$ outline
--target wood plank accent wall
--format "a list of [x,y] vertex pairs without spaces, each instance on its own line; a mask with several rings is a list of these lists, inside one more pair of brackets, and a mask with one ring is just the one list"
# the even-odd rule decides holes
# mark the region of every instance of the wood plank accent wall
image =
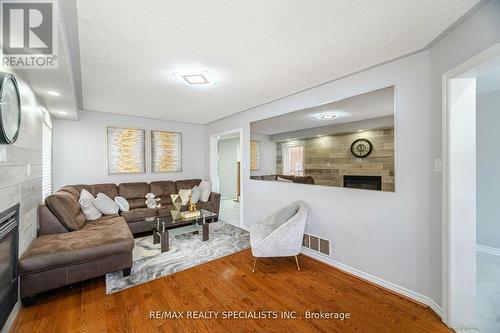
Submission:
[[[304,166],[304,175],[313,177],[317,185],[337,186],[343,187],[343,175],[355,175],[378,176],[382,176],[382,191],[394,191],[395,187],[394,176],[394,129],[383,129],[379,130],[371,130],[358,133],[353,133],[338,135],[332,135],[281,142],[277,143],[276,173],[283,174],[283,145],[304,144],[305,165]],[[366,158],[355,158],[350,151],[350,147],[353,141],[360,138],[368,139],[372,143],[373,147],[372,153]]]
[[[42,200],[42,130],[43,118],[42,109],[30,87],[25,83],[14,73],[20,87],[22,115],[20,134],[16,142],[11,145],[3,145],[2,149],[6,150],[6,161],[0,163],[0,212],[20,202],[19,248],[19,254],[23,253],[36,236],[37,228],[37,208]],[[30,163],[30,174],[26,171]]]

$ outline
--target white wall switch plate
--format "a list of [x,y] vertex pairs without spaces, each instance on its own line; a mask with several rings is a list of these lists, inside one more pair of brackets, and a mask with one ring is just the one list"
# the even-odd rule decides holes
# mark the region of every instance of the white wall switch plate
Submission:
[[27,166],[27,176],[30,176],[31,174],[31,164],[28,163]]
[[438,158],[440,159],[435,159],[434,162],[434,171],[437,172],[442,172],[442,159]]
[[0,162],[6,162],[7,160],[7,158],[6,145],[0,145]]

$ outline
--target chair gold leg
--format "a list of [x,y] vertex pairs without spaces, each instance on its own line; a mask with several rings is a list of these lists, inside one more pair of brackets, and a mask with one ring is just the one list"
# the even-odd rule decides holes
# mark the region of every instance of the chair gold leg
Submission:
[[259,258],[255,257],[254,262],[254,263],[253,267],[252,272],[255,272],[256,265],[257,263],[257,259]]
[[297,270],[300,271],[300,267],[297,255],[296,254],[295,259],[297,267]]

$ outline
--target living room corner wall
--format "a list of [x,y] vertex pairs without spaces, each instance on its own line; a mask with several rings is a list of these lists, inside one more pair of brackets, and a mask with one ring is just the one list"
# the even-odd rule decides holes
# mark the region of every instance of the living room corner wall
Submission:
[[20,202],[19,253],[22,254],[36,236],[37,226],[37,208],[42,199],[42,140],[43,106],[39,103],[35,94],[29,86],[18,73],[12,72],[18,82],[21,98],[21,109],[22,113],[20,133],[16,142],[10,145],[1,145],[6,154],[6,161],[0,162],[0,212]]
[[[247,227],[293,200],[304,199],[311,208],[311,224],[306,227],[306,232],[332,240],[331,260],[365,276],[371,276],[410,294],[423,296],[438,308],[442,305],[442,173],[433,171],[433,159],[441,159],[442,137],[442,75],[455,66],[500,41],[500,0],[482,2],[475,12],[437,41],[426,50],[290,96],[209,124],[206,129],[206,140],[211,134],[242,126],[244,145],[242,151],[244,182],[242,187],[244,223]],[[250,122],[294,111],[385,87],[396,85],[395,146],[395,179],[396,193],[386,193],[329,187],[249,180],[249,158]],[[205,174],[210,175],[209,162],[205,167]]]
[[[430,71],[429,52],[425,51],[405,58],[382,65],[345,78],[322,85],[207,125],[206,141],[211,134],[242,126],[244,143],[242,153],[244,182],[242,203],[244,215],[244,225],[248,226],[295,200],[303,200],[310,206],[311,222],[306,228],[306,232],[331,241],[332,247],[330,258],[334,261],[410,290],[418,294],[434,297],[438,295],[430,295],[431,271],[429,261],[432,256],[429,247],[433,236],[428,232],[431,224],[429,196],[432,167],[430,148],[430,93],[429,89]],[[395,119],[395,192],[367,191],[347,188],[250,180],[249,159],[250,122],[286,113],[379,89],[395,85],[396,106]],[[208,163],[205,172],[208,176],[209,171]]]
[[[445,73],[477,54],[500,42],[500,0],[484,1],[482,6],[453,30],[444,36],[430,48],[430,84],[431,98],[430,139],[432,160],[442,158],[442,107],[443,103],[442,78]],[[429,261],[431,266],[432,275],[430,275],[433,298],[438,304],[442,304],[442,219],[442,173],[431,173],[431,190],[429,198],[430,204],[430,216],[433,222],[428,231],[432,235]]]
[[[54,189],[58,189],[65,185],[87,183],[114,183],[142,181],[147,182],[158,180],[177,180],[191,178],[202,178],[204,173],[205,154],[203,145],[204,127],[199,125],[145,118],[97,112],[79,111],[79,121],[56,119],[53,126],[54,136],[54,156],[53,177]],[[106,127],[135,128],[150,130],[158,130],[178,132],[182,132],[182,172],[154,173],[150,172],[135,174],[119,174],[108,175],[106,163]]]
[[[37,208],[42,199],[42,140],[43,106],[39,103],[35,94],[27,82],[16,72],[12,72],[18,83],[21,99],[21,109],[22,113],[20,133],[16,142],[10,145],[0,145],[0,149],[5,149],[6,160],[0,163],[0,212],[20,202],[19,237],[19,256],[23,253],[35,238],[37,230]],[[16,305],[1,332],[8,331],[20,305]]]

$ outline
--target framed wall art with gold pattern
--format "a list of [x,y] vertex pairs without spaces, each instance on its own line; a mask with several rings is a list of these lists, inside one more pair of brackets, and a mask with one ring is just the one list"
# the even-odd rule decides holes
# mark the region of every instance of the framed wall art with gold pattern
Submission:
[[182,134],[177,132],[157,131],[152,129],[151,134],[151,172],[178,172],[182,171]]
[[142,173],[146,172],[146,139],[145,130],[139,129],[123,128],[107,127],[107,168],[108,174],[135,173]]

